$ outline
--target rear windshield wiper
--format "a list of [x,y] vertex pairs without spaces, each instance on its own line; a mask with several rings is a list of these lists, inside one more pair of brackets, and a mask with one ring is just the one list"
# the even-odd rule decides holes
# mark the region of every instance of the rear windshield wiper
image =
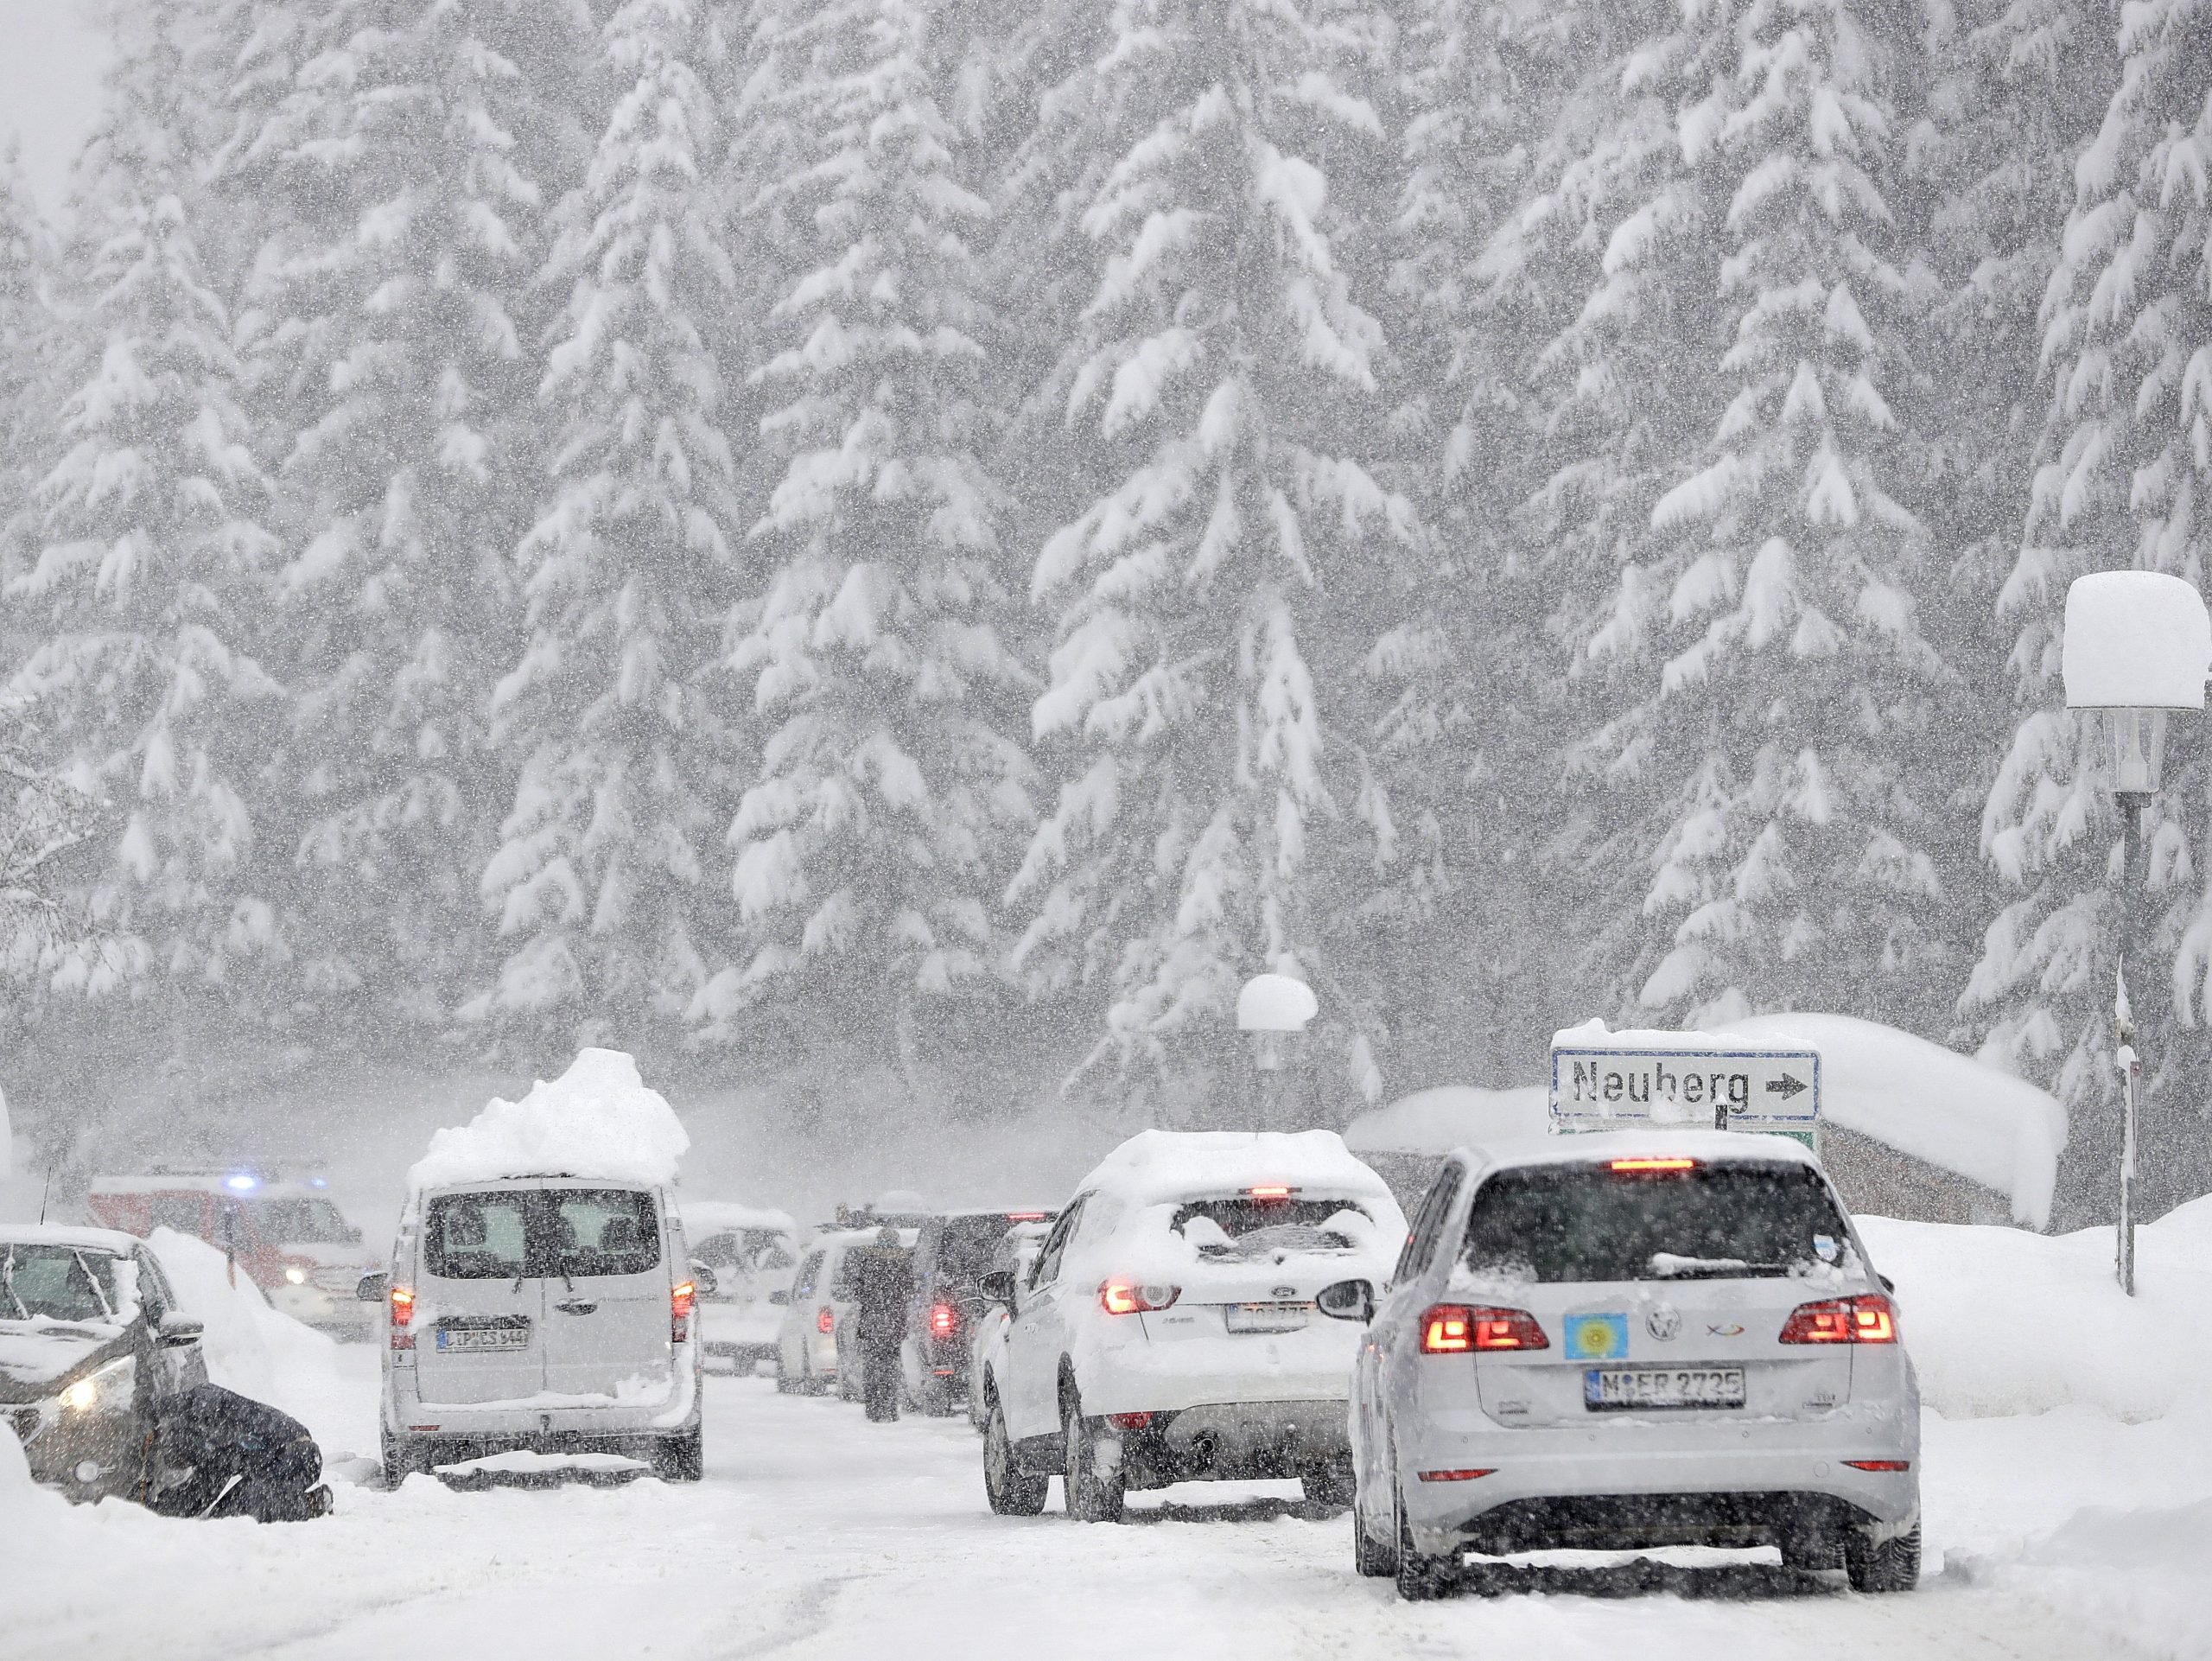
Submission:
[[1777,1276],[1788,1274],[1789,1265],[1779,1263],[1757,1263],[1737,1258],[1711,1258],[1662,1252],[1652,1255],[1648,1267],[1655,1277],[1670,1279],[1718,1278],[1741,1276]]

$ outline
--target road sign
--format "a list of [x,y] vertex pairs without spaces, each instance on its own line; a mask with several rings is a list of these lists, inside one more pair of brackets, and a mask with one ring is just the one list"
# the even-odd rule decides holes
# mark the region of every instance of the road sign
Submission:
[[1815,1148],[1820,1105],[1821,1059],[1816,1050],[1718,1047],[1707,1049],[1639,1049],[1601,1047],[1554,1048],[1550,1105],[1554,1130],[1570,1133],[1626,1129],[1645,1124],[1702,1127],[1786,1135]]

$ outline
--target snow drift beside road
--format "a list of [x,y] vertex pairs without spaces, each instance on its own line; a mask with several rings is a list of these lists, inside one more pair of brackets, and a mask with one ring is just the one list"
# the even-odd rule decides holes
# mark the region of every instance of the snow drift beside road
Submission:
[[2107,1227],[2050,1238],[2006,1227],[1926,1224],[1872,1216],[1855,1219],[1878,1268],[1896,1281],[1903,1338],[1916,1363],[1925,1403],[1951,1419],[2035,1413],[2075,1403],[2130,1422],[2160,1417],[2189,1399],[2202,1399],[2212,1369],[2212,1197],[2200,1199],[2139,1230],[2138,1297],[2123,1296],[2113,1276],[2114,1232]]
[[277,1408],[302,1421],[321,1442],[337,1371],[336,1341],[270,1307],[258,1288],[242,1270],[232,1284],[223,1252],[195,1237],[159,1227],[148,1238],[185,1312],[205,1323],[202,1349],[212,1383]]
[[623,1052],[586,1047],[558,1080],[537,1082],[518,1103],[494,1098],[467,1126],[441,1130],[433,1136],[429,1153],[410,1169],[408,1186],[415,1189],[525,1175],[569,1174],[664,1187],[674,1182],[678,1161],[690,1142],[666,1098],[644,1084],[633,1058]]

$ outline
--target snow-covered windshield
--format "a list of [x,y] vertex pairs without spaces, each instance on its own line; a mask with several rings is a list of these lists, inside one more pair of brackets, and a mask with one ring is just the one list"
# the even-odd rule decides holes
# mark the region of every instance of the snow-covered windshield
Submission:
[[318,1198],[277,1198],[256,1200],[250,1208],[255,1226],[264,1239],[278,1244],[338,1244],[357,1243],[362,1237],[330,1200]]
[[1346,1251],[1358,1249],[1372,1238],[1372,1219],[1360,1202],[1350,1199],[1300,1197],[1278,1200],[1243,1197],[1188,1201],[1176,1209],[1172,1226],[1204,1256],[1224,1260],[1261,1257],[1279,1251]]
[[116,1287],[114,1257],[102,1251],[59,1244],[11,1243],[0,1246],[0,1320],[48,1320],[80,1322],[113,1320],[123,1305]]
[[1842,1219],[1815,1171],[1800,1166],[1697,1166],[1689,1169],[1617,1171],[1601,1164],[1507,1169],[1484,1183],[1470,1215],[1463,1261],[1477,1273],[1542,1282],[1601,1282],[1782,1276],[1808,1263],[1837,1262],[1847,1237]]

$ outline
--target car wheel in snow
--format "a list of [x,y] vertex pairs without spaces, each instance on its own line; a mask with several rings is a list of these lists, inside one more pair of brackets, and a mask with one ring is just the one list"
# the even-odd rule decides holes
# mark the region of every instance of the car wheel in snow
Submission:
[[779,1357],[775,1375],[775,1385],[779,1393],[790,1394],[801,1393],[803,1387],[801,1382],[793,1378],[785,1370]]
[[1395,1568],[1396,1591],[1404,1601],[1432,1601],[1444,1596],[1451,1590],[1457,1569],[1457,1558],[1420,1552],[1413,1545],[1401,1493],[1393,1487],[1393,1511],[1397,1541]]
[[1374,1578],[1395,1576],[1397,1567],[1395,1531],[1389,1541],[1378,1541],[1371,1532],[1364,1507],[1355,1491],[1352,1505],[1352,1519],[1356,1570],[1361,1576]]
[[1034,1516],[1042,1512],[1047,1498],[1049,1477],[1033,1474],[1022,1469],[1005,1422],[1002,1410],[995,1397],[989,1404],[984,1434],[984,1476],[987,1498],[993,1511],[999,1515]]
[[1865,1531],[1854,1531],[1846,1537],[1843,1554],[1848,1582],[1854,1591],[1876,1594],[1905,1592],[1916,1588],[1919,1578],[1922,1533],[1916,1524],[1910,1531],[1877,1543]]
[[1123,1514],[1124,1483],[1118,1444],[1109,1449],[1103,1448],[1094,1425],[1082,1415],[1079,1401],[1071,1391],[1064,1407],[1064,1485],[1067,1513],[1076,1520],[1096,1523],[1118,1523]]
[[387,1431],[380,1434],[385,1487],[389,1490],[399,1487],[407,1476],[426,1473],[430,1467],[429,1450],[420,1443],[396,1437]]
[[692,1482],[701,1480],[703,1474],[702,1429],[696,1427],[687,1435],[662,1440],[654,1450],[653,1467],[655,1474],[665,1482]]
[[1300,1480],[1304,1497],[1310,1505],[1340,1509],[1354,1503],[1355,1484],[1352,1465],[1348,1456],[1301,1470]]

